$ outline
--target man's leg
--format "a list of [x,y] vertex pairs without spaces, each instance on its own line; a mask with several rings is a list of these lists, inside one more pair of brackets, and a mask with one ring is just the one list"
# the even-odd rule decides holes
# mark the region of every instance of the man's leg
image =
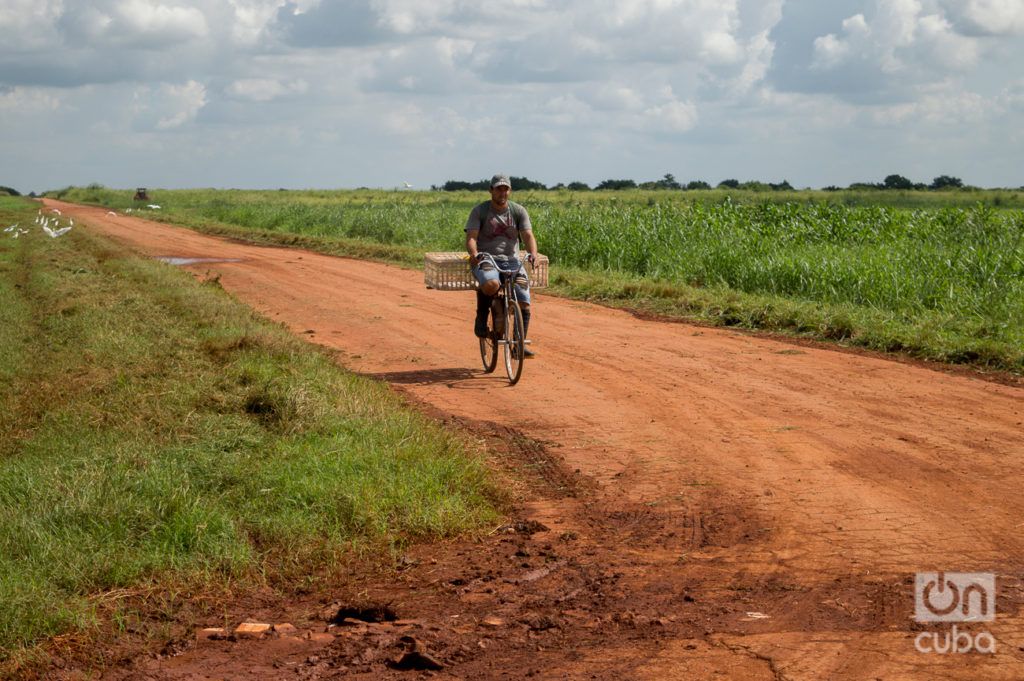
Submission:
[[488,332],[487,321],[491,303],[491,298],[483,293],[484,292],[477,288],[476,297],[477,302],[474,329],[475,335],[480,338],[486,337]]
[[[523,334],[524,340],[530,338],[528,334],[531,316],[531,309],[529,304],[520,304],[523,320]],[[534,356],[535,354],[528,346],[524,345],[524,357],[529,358]]]
[[477,337],[482,338],[488,334],[487,323],[487,316],[494,296],[500,287],[497,272],[492,268],[486,269],[482,267],[473,269],[474,275],[480,285],[476,292],[477,302],[474,326],[474,332]]
[[[516,288],[517,296],[520,301],[520,307],[523,319],[523,334],[524,340],[530,338],[528,334],[531,316],[531,298],[528,278],[525,273],[525,270],[521,270],[516,279]],[[528,358],[536,355],[529,347],[524,345],[524,357]]]

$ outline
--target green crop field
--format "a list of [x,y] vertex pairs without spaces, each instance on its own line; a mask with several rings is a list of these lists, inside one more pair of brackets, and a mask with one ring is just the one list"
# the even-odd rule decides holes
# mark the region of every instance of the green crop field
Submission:
[[[1024,213],[1019,192],[783,192],[779,193],[632,191],[628,192],[524,192],[513,197],[529,208],[541,249],[553,261],[553,292],[716,323],[782,331],[941,361],[1024,373]],[[144,210],[149,216],[223,234],[415,264],[426,250],[462,250],[462,226],[471,207],[486,195],[439,192],[174,190],[152,192],[160,211]],[[64,189],[54,195],[122,210],[131,206],[131,192],[92,187]]]

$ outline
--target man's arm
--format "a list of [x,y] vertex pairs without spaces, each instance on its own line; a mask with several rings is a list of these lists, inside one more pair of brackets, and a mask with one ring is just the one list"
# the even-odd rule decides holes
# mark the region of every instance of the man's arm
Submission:
[[466,242],[465,240],[466,249],[470,257],[471,262],[475,264],[478,256],[478,248],[477,241],[479,233],[479,230],[467,230],[466,233]]
[[520,232],[523,238],[524,244],[534,261],[535,262],[539,259],[539,255],[537,243],[534,235],[531,228],[531,230]]

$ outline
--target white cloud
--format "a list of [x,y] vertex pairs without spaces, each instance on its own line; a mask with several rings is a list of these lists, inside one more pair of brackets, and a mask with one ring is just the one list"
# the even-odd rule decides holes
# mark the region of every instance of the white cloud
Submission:
[[301,79],[288,82],[282,82],[274,79],[262,78],[236,80],[227,87],[227,93],[240,99],[263,102],[290,95],[297,95],[305,93],[308,89],[308,83]]
[[[1024,62],[1024,0],[511,0],[488,4],[457,0],[6,0],[0,3],[0,103],[6,125],[0,127],[0,144],[11,158],[34,158],[23,139],[53,141],[54,151],[100,146],[151,162],[154,148],[184,164],[162,163],[161,170],[199,182],[188,159],[202,152],[217,162],[204,167],[207,184],[306,183],[370,185],[400,164],[404,178],[422,187],[452,177],[484,176],[474,163],[481,147],[499,149],[518,175],[552,174],[551,181],[631,175],[639,180],[663,175],[717,177],[786,177],[796,184],[842,183],[834,168],[845,167],[855,180],[874,177],[872,155],[894,158],[903,143],[923,167],[946,152],[942,173],[955,168],[959,157],[986,154],[992,169],[1019,167],[1024,110],[1019,64]],[[986,132],[1004,145],[967,152],[946,140],[983,138]],[[928,146],[915,147],[917,130],[929,131]],[[811,154],[824,145],[832,151],[828,159]],[[288,162],[299,153],[306,161],[299,167]],[[61,130],[58,143],[46,130]]]
[[63,4],[60,0],[5,0],[0,5],[0,33],[7,48],[24,49],[52,46],[56,33],[53,24],[62,12]]
[[958,15],[968,26],[985,34],[994,35],[1024,35],[1024,2],[1018,0],[960,0],[952,3],[951,12]]
[[147,0],[123,0],[117,7],[119,17],[127,30],[136,31],[144,38],[154,36],[165,39],[184,40],[206,36],[208,29],[204,14],[199,9],[191,7],[170,6]]
[[934,126],[947,129],[952,126],[963,125],[976,126],[1001,113],[1002,108],[999,103],[975,93],[962,90],[956,83],[948,82],[935,87],[924,88],[916,100],[908,103],[880,107],[870,113],[871,120],[879,125],[899,127],[903,125],[922,126]]
[[182,43],[207,37],[209,31],[205,14],[197,7],[173,6],[149,0],[107,0],[82,6],[72,5],[61,14],[58,22],[72,42],[85,41],[93,48],[101,49],[105,46],[127,46],[139,49],[159,50]]
[[167,130],[179,128],[194,120],[199,111],[207,104],[207,92],[204,85],[196,81],[189,81],[182,84],[163,84],[155,88],[143,87],[134,92],[132,110],[136,124],[140,130]]
[[812,69],[825,73],[832,72],[836,81],[853,80],[855,73],[863,83],[872,78],[878,90],[882,90],[898,79],[904,84],[891,92],[895,96],[904,96],[907,84],[914,85],[942,79],[949,70],[965,72],[976,66],[981,52],[978,39],[958,32],[954,24],[933,0],[875,0],[870,15],[859,13],[843,19],[840,32],[825,34],[814,39]]
[[1008,84],[1000,93],[999,98],[1001,105],[1010,110],[1014,110],[1024,112],[1024,79],[1020,79]]
[[283,0],[226,0],[233,13],[233,21],[231,27],[231,34],[234,41],[242,45],[251,45],[257,42],[281,5]]
[[672,101],[652,107],[644,111],[643,115],[644,127],[657,131],[678,133],[689,131],[697,124],[698,119],[697,108],[690,102]]
[[586,96],[591,105],[598,109],[614,111],[638,111],[644,108],[644,97],[634,89],[624,84],[609,83],[600,86]]
[[[628,58],[655,61],[675,61],[681,59],[716,64],[735,62],[741,55],[735,36],[739,26],[737,0],[597,0],[592,4],[579,4],[574,6],[575,11],[573,25],[584,33],[598,37],[617,59]],[[645,39],[637,40],[636,35],[643,35]]]
[[398,33],[405,34],[430,31],[443,26],[443,19],[452,14],[456,7],[456,2],[452,0],[432,0],[428,3],[421,0],[376,0],[375,5],[382,16],[382,22]]
[[61,106],[61,99],[50,92],[37,88],[16,87],[5,90],[0,87],[0,110],[12,115],[37,115],[55,111]]
[[592,117],[593,109],[574,94],[563,94],[553,97],[544,103],[540,120],[549,127],[563,127],[568,128],[581,125]]
[[374,59],[363,79],[364,88],[374,91],[396,91],[419,94],[460,92],[473,87],[473,83],[467,79],[464,65],[468,60],[473,48],[473,42],[442,37],[383,50]]

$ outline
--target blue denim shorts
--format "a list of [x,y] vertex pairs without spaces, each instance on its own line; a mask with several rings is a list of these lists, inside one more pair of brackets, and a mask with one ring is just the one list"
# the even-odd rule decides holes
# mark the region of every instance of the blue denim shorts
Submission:
[[[527,305],[531,304],[531,300],[529,286],[529,279],[525,267],[520,265],[516,278],[515,288],[517,296],[520,302]],[[473,275],[481,286],[488,281],[500,281],[500,273],[488,262],[484,262],[480,266],[472,268]]]

